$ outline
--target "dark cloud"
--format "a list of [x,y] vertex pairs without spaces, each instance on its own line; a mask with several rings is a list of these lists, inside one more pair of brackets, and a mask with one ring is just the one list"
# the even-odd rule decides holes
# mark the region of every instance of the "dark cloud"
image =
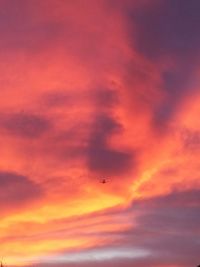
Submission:
[[[174,192],[166,196],[155,199],[148,200],[143,203],[136,204],[136,208],[143,210],[145,212],[138,219],[138,223],[142,225],[145,228],[154,231],[157,229],[158,233],[174,234],[181,235],[184,233],[184,235],[192,235],[198,231],[200,220],[200,190],[191,190],[184,192]],[[149,211],[146,211],[147,206]]]
[[132,161],[131,158],[131,154],[127,152],[128,153],[119,151],[112,149],[107,148],[91,147],[89,151],[89,169],[100,173],[106,175],[106,174],[111,175],[111,174],[115,175],[119,175],[123,173],[124,172],[126,173],[130,169]]
[[162,74],[163,84],[162,91],[163,89],[166,93],[166,97],[164,101],[163,101],[155,108],[154,121],[153,121],[155,126],[160,127],[165,126],[165,124],[169,122],[177,108],[180,102],[182,101],[183,97],[185,97],[190,93],[189,88],[190,90],[189,83],[191,79],[190,78],[190,74],[186,68],[185,70],[182,68],[177,70],[171,71],[167,71]]
[[166,126],[171,119],[175,113],[177,109],[184,99],[190,95],[191,94],[191,90],[194,84],[193,78],[194,80],[195,78],[194,72],[190,69],[188,69],[188,66],[186,62],[186,66],[181,66],[176,69],[165,71],[162,75],[163,84],[161,89],[165,92],[165,99],[159,104],[155,107],[155,111],[154,115],[153,120],[154,125],[158,128],[163,128],[161,127]]
[[94,125],[93,126],[93,131],[90,138],[88,148],[88,166],[90,170],[95,171],[101,174],[112,174],[117,175],[123,172],[127,172],[130,168],[132,163],[134,165],[133,159],[133,155],[129,152],[125,151],[121,151],[114,148],[110,148],[108,142],[112,135],[120,132],[122,129],[121,125],[114,119],[106,114],[102,114],[97,117]]
[[157,5],[148,6],[148,8],[142,7],[143,8],[134,9],[131,14],[133,19],[136,24],[137,37],[136,42],[138,51],[153,60],[167,56],[165,55],[174,56],[184,61],[186,59],[190,61],[195,59],[193,58],[199,55],[200,34],[199,36],[200,19],[199,15],[200,9],[200,4],[198,0],[193,0],[189,1],[185,0],[166,0],[157,2]]
[[22,113],[13,113],[2,116],[1,121],[1,127],[9,133],[9,134],[17,136],[24,138],[35,138],[39,137],[46,132],[51,128],[50,123],[46,118],[39,115],[21,112]]
[[137,202],[135,204],[136,208],[138,206],[142,207],[146,205],[148,205],[152,207],[161,207],[159,206],[166,207],[172,207],[172,208],[176,207],[180,206],[179,207],[183,206],[184,207],[189,207],[196,206],[200,208],[200,190],[198,189],[192,189],[194,190],[182,191],[175,190],[170,193],[170,194],[155,198],[153,198]]
[[192,190],[184,191],[183,192],[175,191],[165,196],[157,197],[133,203],[132,209],[133,215],[137,211],[136,222],[137,226],[135,226],[132,232],[128,232],[125,238],[126,242],[133,246],[137,245],[150,250],[153,255],[161,261],[159,262],[183,266],[187,265],[190,266],[194,266],[198,260],[199,250],[199,235],[200,213],[200,192],[197,188]]
[[7,210],[5,209],[15,208],[26,204],[35,199],[36,199],[41,196],[42,192],[42,190],[40,186],[32,181],[27,177],[13,172],[5,172],[1,171],[0,174],[0,208],[1,212]]
[[99,114],[96,118],[95,122],[93,126],[93,133],[91,137],[91,143],[94,143],[96,147],[97,146],[102,144],[101,143],[107,142],[107,140],[112,134],[119,133],[122,129],[122,127],[118,121],[117,123],[117,120],[106,114]]
[[119,102],[119,96],[116,90],[109,88],[104,87],[95,89],[93,92],[92,97],[92,101],[97,108],[96,117],[94,114],[94,121],[91,126],[91,133],[89,137],[86,155],[88,165],[88,169],[99,174],[104,175],[120,175],[129,171],[131,167],[135,167],[135,153],[132,151],[125,151],[118,149],[110,144],[112,139],[116,135],[120,135],[124,131],[123,126],[116,116],[113,115],[113,111],[116,107]]
[[149,59],[154,64],[161,62],[167,66],[166,60],[176,63],[161,73],[161,77],[163,81],[161,88],[166,98],[157,105],[153,107],[154,111],[153,124],[159,129],[161,129],[168,124],[182,101],[185,97],[191,94],[191,88],[194,83],[195,77],[195,71],[198,65],[198,61],[200,54],[200,34],[199,36],[200,20],[199,14],[200,10],[200,2],[197,0],[186,1],[188,0],[166,0],[162,1],[158,1],[151,6],[149,5],[142,5],[132,9],[130,7],[126,14],[128,14],[130,25],[134,24],[134,27],[129,26],[131,37],[131,42],[139,53]]

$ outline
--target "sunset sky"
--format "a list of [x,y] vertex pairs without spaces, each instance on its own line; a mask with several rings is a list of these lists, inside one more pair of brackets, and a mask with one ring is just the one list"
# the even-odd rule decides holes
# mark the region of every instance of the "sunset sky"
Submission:
[[[0,259],[6,266],[69,267],[196,267],[200,262],[200,0],[0,0],[0,221]],[[106,179],[107,183],[101,183],[101,179]]]

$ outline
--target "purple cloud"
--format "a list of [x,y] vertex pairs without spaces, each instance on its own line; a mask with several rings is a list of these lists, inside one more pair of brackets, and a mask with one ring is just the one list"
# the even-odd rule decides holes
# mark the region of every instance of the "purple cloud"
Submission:
[[117,175],[122,173],[127,172],[134,163],[133,159],[135,155],[127,151],[121,151],[114,148],[110,148],[108,142],[111,137],[116,133],[118,133],[122,130],[122,126],[114,119],[106,114],[98,115],[93,126],[93,130],[89,140],[88,151],[88,168],[92,171],[94,171],[104,175],[108,174],[109,175],[114,174],[112,175]]
[[8,210],[22,206],[26,205],[28,203],[33,201],[42,196],[42,190],[41,186],[32,181],[27,177],[13,172],[7,172],[1,171],[0,174],[0,213],[5,212],[8,208]]
[[37,138],[39,137],[46,132],[51,128],[50,122],[44,117],[43,116],[34,114],[21,112],[22,113],[13,113],[3,116],[1,120],[1,127],[5,130],[11,135],[17,136],[23,138]]

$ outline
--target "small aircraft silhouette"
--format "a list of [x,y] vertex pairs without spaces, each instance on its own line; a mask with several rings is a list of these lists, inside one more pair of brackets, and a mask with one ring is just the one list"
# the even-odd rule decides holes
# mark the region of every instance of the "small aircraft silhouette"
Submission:
[[104,184],[108,182],[108,180],[104,178],[103,177],[100,181],[100,183]]

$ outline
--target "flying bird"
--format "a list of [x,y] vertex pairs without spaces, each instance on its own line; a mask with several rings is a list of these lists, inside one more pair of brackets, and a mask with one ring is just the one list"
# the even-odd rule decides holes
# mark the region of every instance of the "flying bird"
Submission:
[[100,183],[104,184],[108,182],[108,180],[104,178],[103,177],[100,181]]

